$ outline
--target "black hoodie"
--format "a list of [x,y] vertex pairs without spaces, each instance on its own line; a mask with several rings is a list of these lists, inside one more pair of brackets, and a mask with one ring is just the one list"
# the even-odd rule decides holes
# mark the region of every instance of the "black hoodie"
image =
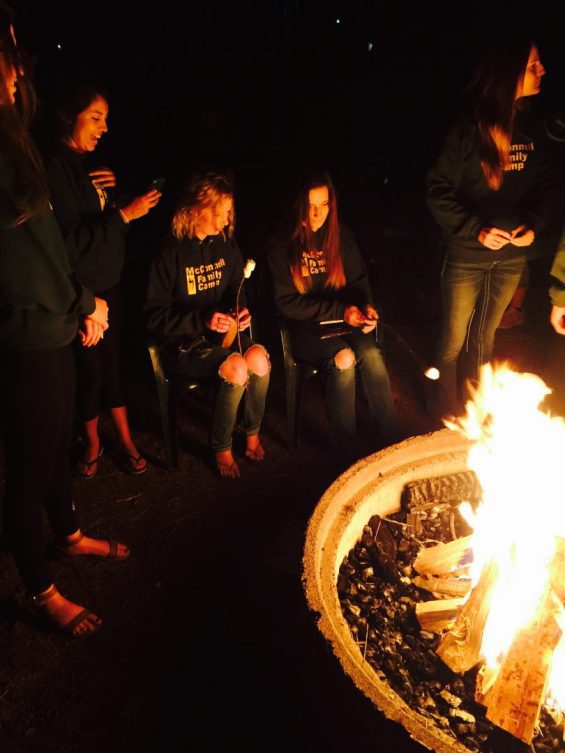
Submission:
[[480,162],[478,127],[472,121],[463,119],[449,132],[437,161],[427,175],[427,203],[434,218],[442,229],[448,255],[464,260],[478,262],[518,258],[528,252],[527,248],[507,244],[497,251],[490,250],[478,241],[479,232],[486,227],[496,227],[509,231],[522,224],[533,230],[537,236],[547,222],[551,208],[550,169],[544,147],[542,129],[527,120],[524,113],[517,112],[511,142],[510,164],[504,173],[501,187],[496,191],[488,187]]
[[[174,338],[180,341],[185,336],[211,335],[204,322],[216,311],[228,312],[235,307],[238,289],[243,278],[243,260],[235,239],[220,234],[206,237],[202,242],[198,238],[178,240],[172,237],[167,240],[152,262],[145,308],[148,314],[148,327],[150,331],[164,338]],[[245,303],[245,296],[242,288],[239,303],[240,309]]]

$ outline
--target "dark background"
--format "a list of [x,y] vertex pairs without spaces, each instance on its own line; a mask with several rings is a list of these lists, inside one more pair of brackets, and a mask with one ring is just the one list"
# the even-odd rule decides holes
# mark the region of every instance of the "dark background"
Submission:
[[[244,254],[260,261],[270,234],[283,214],[297,177],[304,168],[328,168],[337,186],[342,219],[352,226],[369,264],[383,269],[392,263],[391,277],[408,267],[417,277],[437,276],[439,233],[424,204],[424,176],[449,126],[461,108],[466,85],[483,48],[504,35],[521,34],[537,40],[547,72],[541,94],[530,101],[540,118],[555,117],[565,106],[565,58],[562,35],[565,24],[565,3],[536,2],[524,9],[499,2],[453,3],[285,0],[153,2],[40,3],[14,0],[18,39],[28,52],[39,97],[38,136],[62,85],[74,78],[95,79],[104,86],[110,103],[109,131],[91,158],[93,167],[105,164],[115,169],[121,189],[140,194],[155,177],[167,178],[160,207],[129,230],[128,258],[148,261],[166,231],[179,188],[192,168],[230,169],[234,172],[238,240]],[[398,265],[391,259],[390,236],[432,249],[427,255],[400,250]],[[142,289],[141,269],[134,270],[133,288]],[[398,318],[407,312],[384,312]]]
[[323,166],[335,172],[363,174],[372,189],[387,176],[390,192],[421,196],[423,174],[461,103],[462,93],[483,46],[511,33],[531,36],[538,42],[547,72],[542,93],[533,104],[542,113],[553,113],[565,104],[565,71],[562,36],[565,25],[565,5],[533,2],[526,10],[496,2],[450,3],[350,1],[264,0],[233,2],[152,2],[41,3],[22,0],[14,3],[18,36],[33,58],[36,84],[45,110],[61,82],[78,75],[98,79],[109,93],[110,129],[95,157],[112,165],[134,190],[142,190],[153,177],[166,176],[169,198],[190,167],[229,167],[255,181],[266,206],[295,167]]
[[[436,230],[426,211],[422,194],[425,171],[461,103],[462,91],[483,45],[504,34],[531,33],[538,41],[547,74],[541,95],[533,102],[542,117],[558,112],[565,100],[563,34],[565,11],[537,2],[526,10],[495,3],[414,3],[262,1],[225,3],[160,0],[150,5],[125,1],[64,3],[15,1],[17,38],[30,54],[43,116],[60,83],[83,73],[104,83],[110,102],[110,129],[92,159],[114,168],[123,187],[141,192],[154,177],[168,180],[160,207],[132,227],[128,239],[130,262],[124,276],[130,298],[142,300],[141,276],[167,224],[177,187],[192,167],[230,167],[236,176],[237,235],[244,254],[259,258],[298,170],[309,165],[328,167],[339,189],[341,215],[354,227],[380,287],[389,337],[385,349],[397,407],[412,435],[436,429],[423,410],[421,370],[433,353],[438,318]],[[143,477],[126,476],[112,461],[111,436],[104,435],[105,452],[94,480],[74,483],[75,498],[86,532],[126,540],[134,555],[123,567],[87,562],[53,565],[62,592],[102,614],[105,625],[97,635],[80,643],[40,632],[15,607],[26,602],[10,555],[0,550],[0,751],[10,753],[90,753],[96,751],[211,753],[228,750],[329,753],[363,749],[379,753],[421,753],[401,727],[385,721],[346,677],[316,628],[302,592],[300,560],[307,522],[319,498],[342,470],[325,450],[326,417],[323,390],[313,384],[306,402],[299,451],[285,447],[284,379],[275,339],[265,338],[274,361],[263,436],[268,456],[258,469],[242,461],[242,478],[233,484],[217,479],[206,450],[208,417],[204,407],[185,401],[180,472],[166,470],[153,377],[139,328],[139,339],[127,340],[129,405],[135,439],[152,466]],[[529,370],[538,371],[541,337],[527,327],[498,342],[500,352]],[[139,307],[131,306],[131,326],[140,325]],[[548,322],[545,280],[540,317]],[[260,264],[250,282],[261,280]]]

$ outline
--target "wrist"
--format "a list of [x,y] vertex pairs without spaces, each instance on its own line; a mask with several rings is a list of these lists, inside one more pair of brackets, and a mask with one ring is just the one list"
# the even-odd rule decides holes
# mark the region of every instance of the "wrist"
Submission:
[[129,224],[130,221],[123,209],[119,208],[118,211],[121,217],[125,224]]

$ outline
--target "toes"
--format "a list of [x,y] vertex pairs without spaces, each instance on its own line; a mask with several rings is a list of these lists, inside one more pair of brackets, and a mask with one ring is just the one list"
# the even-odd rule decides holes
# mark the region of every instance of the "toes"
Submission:
[[96,615],[91,613],[83,619],[72,631],[74,635],[79,635],[96,631],[101,625],[103,621]]
[[230,464],[217,463],[217,469],[221,477],[226,478],[238,478],[240,475],[239,468],[234,461]]
[[124,558],[129,557],[130,553],[128,546],[120,542],[118,542],[117,552],[117,556],[120,557]]
[[262,462],[265,456],[265,451],[262,445],[258,445],[258,446],[252,449],[250,448],[246,450],[246,457],[254,462]]

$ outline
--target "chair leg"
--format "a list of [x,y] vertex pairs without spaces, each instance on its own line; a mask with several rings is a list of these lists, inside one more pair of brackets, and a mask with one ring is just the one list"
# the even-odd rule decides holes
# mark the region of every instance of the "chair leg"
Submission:
[[178,446],[176,449],[176,455],[173,445],[173,439],[174,433],[172,429],[172,425],[171,394],[172,389],[170,383],[157,381],[157,390],[160,409],[163,438],[165,449],[166,462],[168,467],[178,467]]
[[302,417],[303,400],[305,389],[307,379],[302,375],[296,375],[296,394],[295,417],[295,433],[296,437],[294,446],[298,447],[299,436]]
[[296,366],[285,369],[286,395],[287,423],[287,445],[291,448],[297,448],[297,379]]
[[168,419],[169,435],[167,441],[167,448],[169,463],[174,468],[178,470],[179,466],[179,434],[178,419],[179,391],[178,386],[173,384],[169,391],[169,414]]

